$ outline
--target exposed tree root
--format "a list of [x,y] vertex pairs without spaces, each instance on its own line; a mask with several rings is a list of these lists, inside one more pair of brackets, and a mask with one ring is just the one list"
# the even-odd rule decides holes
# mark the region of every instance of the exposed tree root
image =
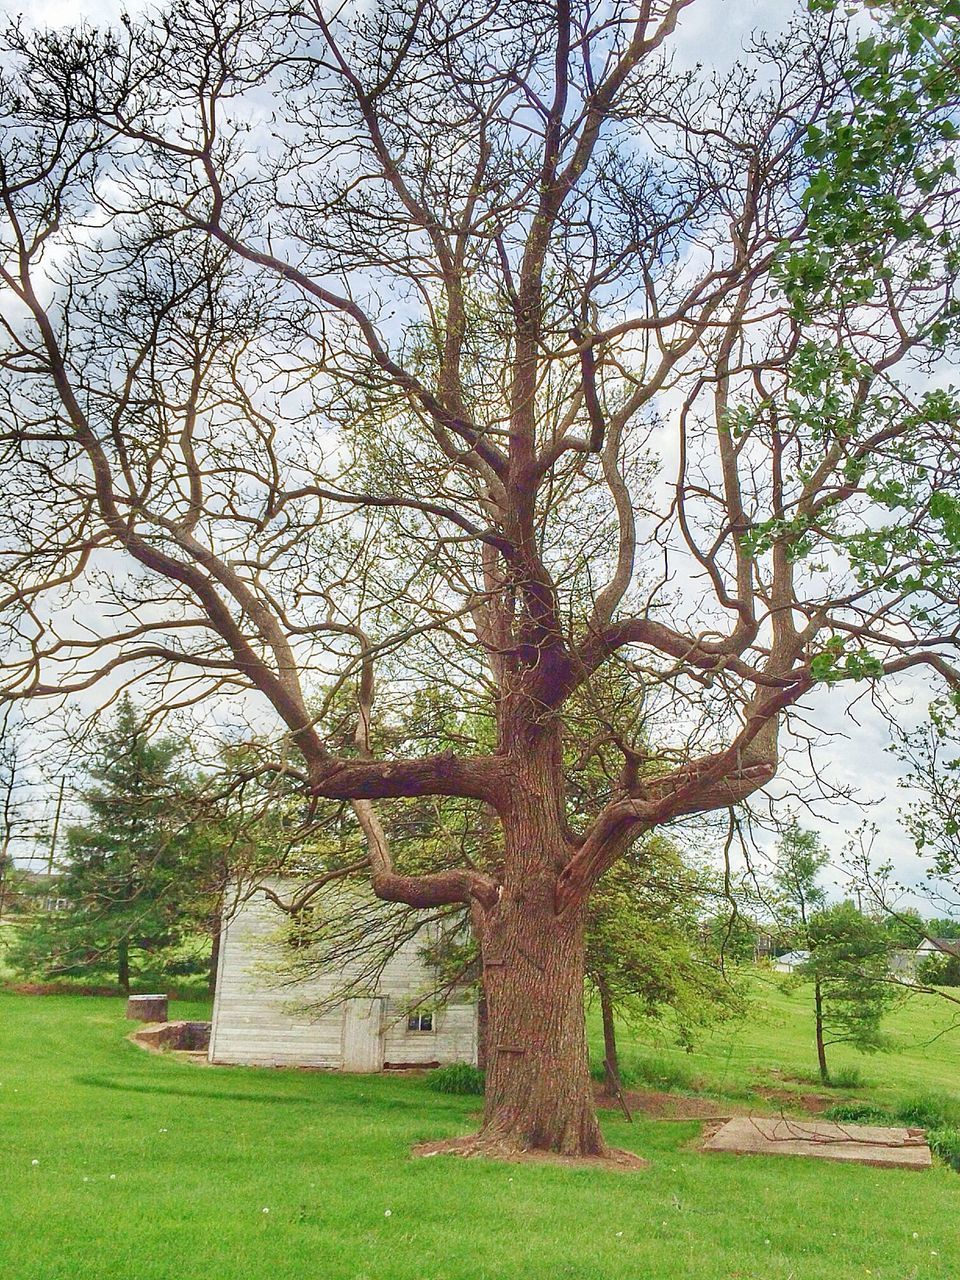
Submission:
[[603,1169],[618,1172],[634,1172],[647,1168],[649,1162],[634,1153],[612,1147],[606,1156],[571,1156],[545,1150],[521,1148],[506,1142],[483,1138],[480,1134],[453,1139],[423,1142],[413,1146],[412,1154],[417,1157],[430,1157],[438,1155],[457,1155],[464,1158],[478,1158],[513,1163],[525,1163],[530,1162],[557,1165],[570,1168]]

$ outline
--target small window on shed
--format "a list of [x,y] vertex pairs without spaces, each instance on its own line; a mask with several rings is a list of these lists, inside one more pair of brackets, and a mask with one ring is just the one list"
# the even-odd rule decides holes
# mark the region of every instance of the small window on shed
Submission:
[[434,1016],[432,1011],[428,1012],[414,1012],[409,1015],[407,1025],[408,1031],[419,1032],[432,1032],[434,1028],[433,1020]]

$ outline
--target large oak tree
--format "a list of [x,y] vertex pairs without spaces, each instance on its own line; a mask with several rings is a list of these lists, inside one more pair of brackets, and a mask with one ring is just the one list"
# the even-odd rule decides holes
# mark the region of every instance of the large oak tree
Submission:
[[[135,675],[169,707],[240,694],[273,710],[284,736],[256,767],[297,781],[310,805],[349,801],[365,834],[375,893],[416,907],[469,904],[483,954],[491,1036],[482,1149],[545,1148],[573,1154],[603,1153],[587,1075],[583,1010],[584,918],[593,886],[639,837],[671,822],[742,803],[776,776],[786,721],[815,685],[880,679],[918,666],[954,683],[957,624],[956,402],[919,381],[951,340],[957,267],[948,103],[901,122],[907,135],[856,166],[891,122],[864,112],[849,40],[835,16],[800,13],[782,37],[754,39],[739,66],[716,78],[671,58],[691,0],[534,0],[329,6],[319,1],[180,0],[118,31],[10,32],[2,98],[3,437],[7,470],[2,569],[8,695],[65,697]],[[460,796],[496,816],[498,858],[412,870],[393,859],[376,800]],[[422,753],[401,739],[378,753],[376,727],[439,671],[495,711],[489,749]],[[353,738],[327,734],[321,687],[356,700]],[[901,73],[917,52],[894,38],[889,63]],[[571,795],[579,769],[594,782],[590,805]]]

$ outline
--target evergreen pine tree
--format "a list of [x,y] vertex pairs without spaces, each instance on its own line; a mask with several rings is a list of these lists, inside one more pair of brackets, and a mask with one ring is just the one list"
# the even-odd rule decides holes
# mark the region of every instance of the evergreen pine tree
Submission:
[[67,832],[67,854],[55,894],[69,903],[67,911],[35,915],[9,960],[22,971],[47,977],[112,974],[125,992],[142,971],[157,973],[171,953],[198,924],[190,908],[196,897],[206,845],[191,799],[190,781],[176,764],[183,747],[174,738],[153,739],[129,696],[123,697],[113,722],[98,734],[89,774],[91,784],[81,794],[89,819]]

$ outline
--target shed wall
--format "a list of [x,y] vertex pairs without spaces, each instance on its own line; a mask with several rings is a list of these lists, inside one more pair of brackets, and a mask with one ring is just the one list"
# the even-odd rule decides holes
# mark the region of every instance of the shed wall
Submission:
[[[343,1070],[347,1005],[345,1001],[318,1015],[304,1008],[335,993],[349,975],[349,967],[302,982],[282,984],[281,977],[285,945],[280,938],[285,915],[262,894],[249,898],[224,925],[213,1013],[209,1056],[211,1062],[271,1066],[305,1066]],[[415,939],[404,944],[384,969],[377,995],[381,998],[380,1045],[372,1056],[390,1064],[477,1061],[477,1013],[475,1001],[452,1002],[435,1011],[433,1032],[408,1031],[407,1012],[432,986],[432,974],[418,952],[423,943]],[[290,891],[291,886],[271,881],[274,892]]]

